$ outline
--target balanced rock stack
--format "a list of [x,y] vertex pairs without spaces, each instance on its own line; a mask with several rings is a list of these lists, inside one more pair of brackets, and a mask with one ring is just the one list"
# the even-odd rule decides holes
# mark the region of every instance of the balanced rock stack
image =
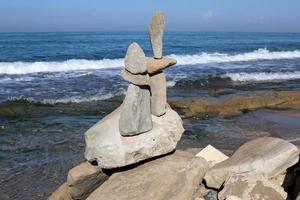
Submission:
[[[175,59],[162,57],[164,25],[164,19],[162,14],[158,12],[154,16],[149,27],[149,31],[153,52],[153,58],[147,58],[142,48],[136,43],[132,43],[128,48],[125,58],[125,67],[122,72],[122,77],[129,82],[126,96],[121,106],[89,129],[85,134],[86,147],[85,152],[86,161],[70,170],[68,174],[67,182],[57,189],[48,199],[53,200],[148,200],[183,200],[208,199],[258,199],[273,200],[294,199],[300,195],[300,175],[295,173],[300,171],[299,151],[296,146],[282,139],[269,137],[258,138],[242,145],[230,158],[210,145],[200,151],[196,156],[192,152],[178,150],[171,154],[167,154],[174,150],[184,131],[181,118],[167,103],[166,78],[163,69],[177,63]],[[282,187],[284,177],[291,177],[287,187]],[[287,194],[284,189],[292,190]],[[162,156],[153,160],[149,158]],[[293,198],[289,198],[291,194]]]
[[171,58],[164,58],[162,55],[162,48],[164,28],[164,18],[162,14],[158,12],[153,16],[149,29],[149,34],[153,50],[154,58],[147,58],[142,48],[136,43],[132,43],[128,48],[125,58],[125,67],[122,72],[122,77],[130,83],[127,90],[126,96],[122,105],[91,128],[85,133],[86,145],[85,157],[89,162],[96,161],[101,168],[109,169],[121,167],[136,163],[143,160],[169,153],[174,150],[184,130],[182,125],[182,121],[179,115],[169,107],[167,103],[166,78],[162,70],[172,65],[176,64],[176,60]]

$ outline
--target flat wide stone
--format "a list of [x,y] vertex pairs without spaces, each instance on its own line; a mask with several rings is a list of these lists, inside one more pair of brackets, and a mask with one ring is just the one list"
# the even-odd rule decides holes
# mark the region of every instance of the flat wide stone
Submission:
[[151,113],[156,116],[160,116],[164,115],[166,111],[167,97],[167,88],[166,77],[164,73],[162,72],[159,73],[151,76],[150,75],[150,79],[151,99]]
[[150,83],[150,79],[148,74],[132,74],[128,71],[125,69],[123,69],[121,73],[122,77],[126,80],[135,85],[141,85],[139,86],[149,85]]
[[147,59],[147,71],[149,74],[153,74],[163,70],[164,69],[176,64],[178,62],[175,59],[171,58],[163,57],[162,59],[148,58]]
[[211,145],[208,145],[197,154],[196,153],[196,157],[201,157],[205,159],[210,165],[212,167],[218,163],[219,163],[229,158],[223,153]]
[[143,50],[142,49],[137,43],[133,43],[128,47],[127,52],[125,58],[125,66],[126,70],[127,70],[133,74],[136,74],[145,73],[147,69],[147,60]]
[[96,200],[100,199],[111,200],[194,200],[196,191],[208,167],[207,163],[204,159],[195,157],[193,155],[177,151],[175,153],[146,163],[133,169],[119,173],[114,174],[102,185],[91,194],[86,200]]
[[152,46],[153,53],[155,58],[159,59],[162,58],[163,42],[163,38],[165,23],[163,14],[160,12],[156,12],[152,19],[151,23],[148,29],[149,34]]
[[137,85],[130,84],[128,88],[127,92],[122,108],[120,116],[119,127],[120,132],[122,136],[131,136],[143,133],[151,130],[153,125],[152,124],[151,114],[150,109],[150,92],[149,87],[135,86]]
[[299,158],[299,153],[298,148],[294,145],[282,139],[270,137],[263,137],[251,141],[246,143],[239,148],[230,158],[216,165],[209,170],[208,171],[205,176],[205,179],[207,186],[218,189],[222,186],[222,184],[232,176],[241,174],[246,173],[251,174],[258,174],[263,176],[267,178],[271,178],[276,176],[280,174],[290,167],[297,163]]
[[71,169],[68,174],[67,183],[68,183],[70,196],[74,199],[79,200],[84,199],[95,189],[99,186],[106,180],[109,179],[107,175],[103,173],[101,168],[97,166],[94,166],[88,162],[84,162],[80,164]]
[[161,117],[152,116],[153,126],[152,130],[145,133],[129,137],[122,137],[119,131],[119,125],[120,115],[123,105],[121,106],[96,124],[85,133],[86,148],[85,151],[85,158],[89,161],[96,161],[101,168],[114,168],[121,167],[135,163],[147,159],[161,155],[167,154],[175,149],[177,143],[180,139],[184,130],[180,116],[168,106],[167,109],[166,114]]

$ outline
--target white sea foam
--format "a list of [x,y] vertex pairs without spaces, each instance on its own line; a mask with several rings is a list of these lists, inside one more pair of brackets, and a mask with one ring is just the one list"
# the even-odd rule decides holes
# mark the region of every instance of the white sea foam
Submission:
[[82,103],[96,101],[104,100],[109,99],[113,97],[118,95],[125,94],[125,91],[122,91],[115,93],[97,94],[89,96],[72,96],[54,99],[49,99],[37,100],[32,97],[26,97],[22,96],[16,97],[9,97],[8,96],[7,101],[20,101],[22,100],[33,103],[52,104],[52,105],[57,104],[78,103]]
[[300,79],[300,71],[295,71],[297,72],[280,72],[268,73],[264,72],[248,73],[243,72],[241,73],[228,73],[224,76],[231,78],[233,81],[242,82],[252,82],[250,81],[259,82],[273,81],[280,80],[289,80]]
[[175,86],[176,85],[176,81],[172,80],[174,81],[167,81],[167,87],[169,87],[170,88]]
[[[42,72],[51,72],[68,71],[79,70],[94,69],[117,68],[122,67],[124,63],[123,59],[112,59],[94,60],[75,59],[59,62],[0,62],[0,74],[24,74]],[[213,63],[236,62],[244,61],[263,60],[293,59],[300,58],[300,50],[290,51],[283,51],[271,52],[266,49],[259,49],[252,52],[232,55],[223,53],[203,53],[192,55],[169,55],[178,60],[178,65],[185,65],[204,64]]]
[[88,97],[76,96],[62,98],[56,99],[45,99],[41,101],[41,103],[46,104],[56,104],[60,103],[64,104],[71,103],[80,103],[96,101],[104,100],[109,99],[113,97],[118,94],[107,93],[109,94],[97,95]]
[[71,59],[73,60],[69,60],[60,62],[1,62],[0,65],[0,74],[23,74],[43,72],[50,72],[71,71],[76,70],[97,69],[112,68],[121,67],[123,64],[123,59],[109,59],[97,60]]
[[287,59],[291,59],[300,58],[300,51],[297,50],[293,51],[282,51],[272,52],[264,48],[263,49],[259,49],[252,52],[233,55],[226,54],[222,53],[203,53],[195,55],[170,55],[174,57],[175,57],[180,65],[187,65],[202,64],[215,63],[236,62],[246,61],[263,60],[272,60]]

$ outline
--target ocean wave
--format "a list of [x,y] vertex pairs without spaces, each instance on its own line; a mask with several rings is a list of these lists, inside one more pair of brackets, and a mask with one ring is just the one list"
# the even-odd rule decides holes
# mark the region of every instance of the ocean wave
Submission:
[[271,73],[263,72],[247,73],[243,72],[239,73],[228,73],[224,76],[227,77],[229,77],[232,81],[241,82],[252,82],[250,81],[261,82],[271,81],[282,80],[291,80],[300,79],[300,71],[295,71],[297,72],[269,72]]
[[226,54],[222,53],[203,53],[195,55],[171,55],[171,56],[176,58],[178,62],[179,65],[187,65],[202,64],[215,63],[236,62],[248,61],[261,60],[270,60],[291,59],[300,58],[300,51],[297,50],[293,51],[282,51],[272,52],[264,48],[259,49],[252,52],[233,55]]
[[95,60],[73,59],[69,60],[60,62],[0,62],[0,74],[24,74],[44,72],[51,72],[72,71],[76,70],[97,69],[114,68],[123,66],[123,59],[111,59]]
[[9,102],[14,103],[18,103],[40,105],[49,105],[64,104],[77,103],[75,104],[84,103],[93,102],[105,100],[110,99],[114,97],[119,96],[125,94],[125,91],[120,91],[122,92],[112,93],[103,94],[88,96],[89,97],[78,96],[74,96],[59,98],[47,99],[37,100],[31,97],[26,97],[22,96],[16,97],[10,97],[5,101],[0,103]]
[[39,101],[43,104],[52,104],[50,105],[61,104],[78,103],[85,103],[89,102],[105,100],[110,99],[116,96],[121,95],[126,93],[124,92],[120,92],[116,93],[109,93],[101,95],[96,95],[87,97],[77,96],[67,97],[55,99],[44,99],[41,101]]
[[[124,66],[124,59],[118,58],[120,59],[87,60],[81,59],[75,59],[59,62],[0,62],[0,74],[23,74],[45,72],[52,72],[69,71],[80,70],[95,69],[118,68]],[[270,60],[287,59],[291,59],[300,58],[300,50],[290,51],[282,51],[272,52],[266,49],[259,49],[252,52],[245,53],[232,55],[223,53],[208,53],[204,52],[199,54],[191,55],[169,55],[174,58],[178,60],[178,65],[188,65],[203,64],[214,63],[237,62],[247,61],[262,60]]]

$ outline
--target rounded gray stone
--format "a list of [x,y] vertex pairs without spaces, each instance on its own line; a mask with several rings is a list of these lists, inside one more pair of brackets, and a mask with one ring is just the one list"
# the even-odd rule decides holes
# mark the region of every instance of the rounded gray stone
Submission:
[[145,73],[147,69],[147,60],[143,50],[142,49],[137,43],[133,43],[128,47],[127,52],[125,58],[125,67],[130,73],[134,74],[138,74]]

